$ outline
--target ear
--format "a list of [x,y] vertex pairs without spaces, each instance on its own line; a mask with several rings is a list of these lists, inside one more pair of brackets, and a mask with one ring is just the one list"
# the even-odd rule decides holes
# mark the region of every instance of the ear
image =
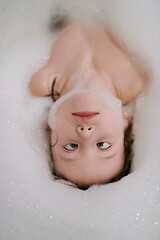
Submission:
[[51,129],[51,145],[54,146],[55,146],[58,140],[58,137],[56,131],[53,129]]
[[51,132],[51,129],[48,123],[48,117],[46,117],[44,122],[45,130],[49,132],[50,130]]
[[132,120],[130,116],[129,116],[127,112],[122,112],[122,116],[124,121],[124,131],[126,131],[130,124],[131,124]]

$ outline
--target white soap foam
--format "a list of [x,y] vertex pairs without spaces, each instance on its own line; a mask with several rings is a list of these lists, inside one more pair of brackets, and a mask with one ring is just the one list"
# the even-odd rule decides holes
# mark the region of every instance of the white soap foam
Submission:
[[[130,1],[126,0],[120,1],[112,0],[96,0],[82,2],[77,0],[61,1],[48,0],[44,1],[35,0],[29,1],[21,0],[10,1],[2,0],[0,4],[0,25],[1,31],[0,40],[1,44],[0,49],[0,104],[1,108],[0,115],[1,128],[0,171],[0,186],[1,190],[0,199],[0,238],[10,240],[36,239],[41,240],[45,239],[50,240],[54,239],[59,240],[67,239],[92,240],[114,240],[131,239],[144,240],[159,240],[160,232],[160,179],[159,175],[160,163],[159,159],[160,153],[160,111],[159,104],[160,100],[159,89],[160,71],[159,67],[160,59],[160,27],[159,14],[160,6],[159,1],[141,0]],[[134,147],[135,152],[133,173],[116,183],[99,186],[94,186],[85,191],[72,188],[52,179],[48,165],[50,158],[48,142],[44,128],[45,119],[52,104],[51,100],[46,98],[38,99],[31,97],[27,89],[27,85],[31,75],[47,60],[54,36],[48,30],[49,19],[56,5],[62,5],[65,10],[71,13],[72,19],[79,19],[86,22],[95,21],[102,22],[139,58],[149,70],[152,83],[148,91],[137,100],[134,129],[136,137]]]

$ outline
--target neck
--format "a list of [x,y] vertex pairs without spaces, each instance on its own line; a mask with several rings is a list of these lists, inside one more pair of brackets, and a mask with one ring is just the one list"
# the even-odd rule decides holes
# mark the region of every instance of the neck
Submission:
[[92,67],[88,68],[88,69],[81,71],[75,73],[65,81],[61,88],[60,93],[61,97],[62,96],[69,92],[78,88],[88,89],[99,88],[107,89],[113,95],[118,98],[116,91],[111,80],[110,76],[105,73],[105,74],[99,72]]

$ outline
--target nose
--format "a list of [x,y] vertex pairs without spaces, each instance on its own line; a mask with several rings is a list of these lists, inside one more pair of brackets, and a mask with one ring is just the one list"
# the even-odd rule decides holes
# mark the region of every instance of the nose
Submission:
[[79,135],[80,133],[80,136],[85,137],[85,138],[90,137],[93,133],[95,129],[95,126],[93,125],[81,125],[77,127],[77,131]]

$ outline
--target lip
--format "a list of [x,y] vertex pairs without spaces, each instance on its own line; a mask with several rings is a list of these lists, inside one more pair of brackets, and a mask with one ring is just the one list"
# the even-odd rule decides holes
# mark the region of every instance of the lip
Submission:
[[92,112],[86,111],[88,112],[76,112],[71,114],[75,117],[73,118],[75,118],[80,121],[83,122],[87,122],[91,119],[99,114],[99,112]]

